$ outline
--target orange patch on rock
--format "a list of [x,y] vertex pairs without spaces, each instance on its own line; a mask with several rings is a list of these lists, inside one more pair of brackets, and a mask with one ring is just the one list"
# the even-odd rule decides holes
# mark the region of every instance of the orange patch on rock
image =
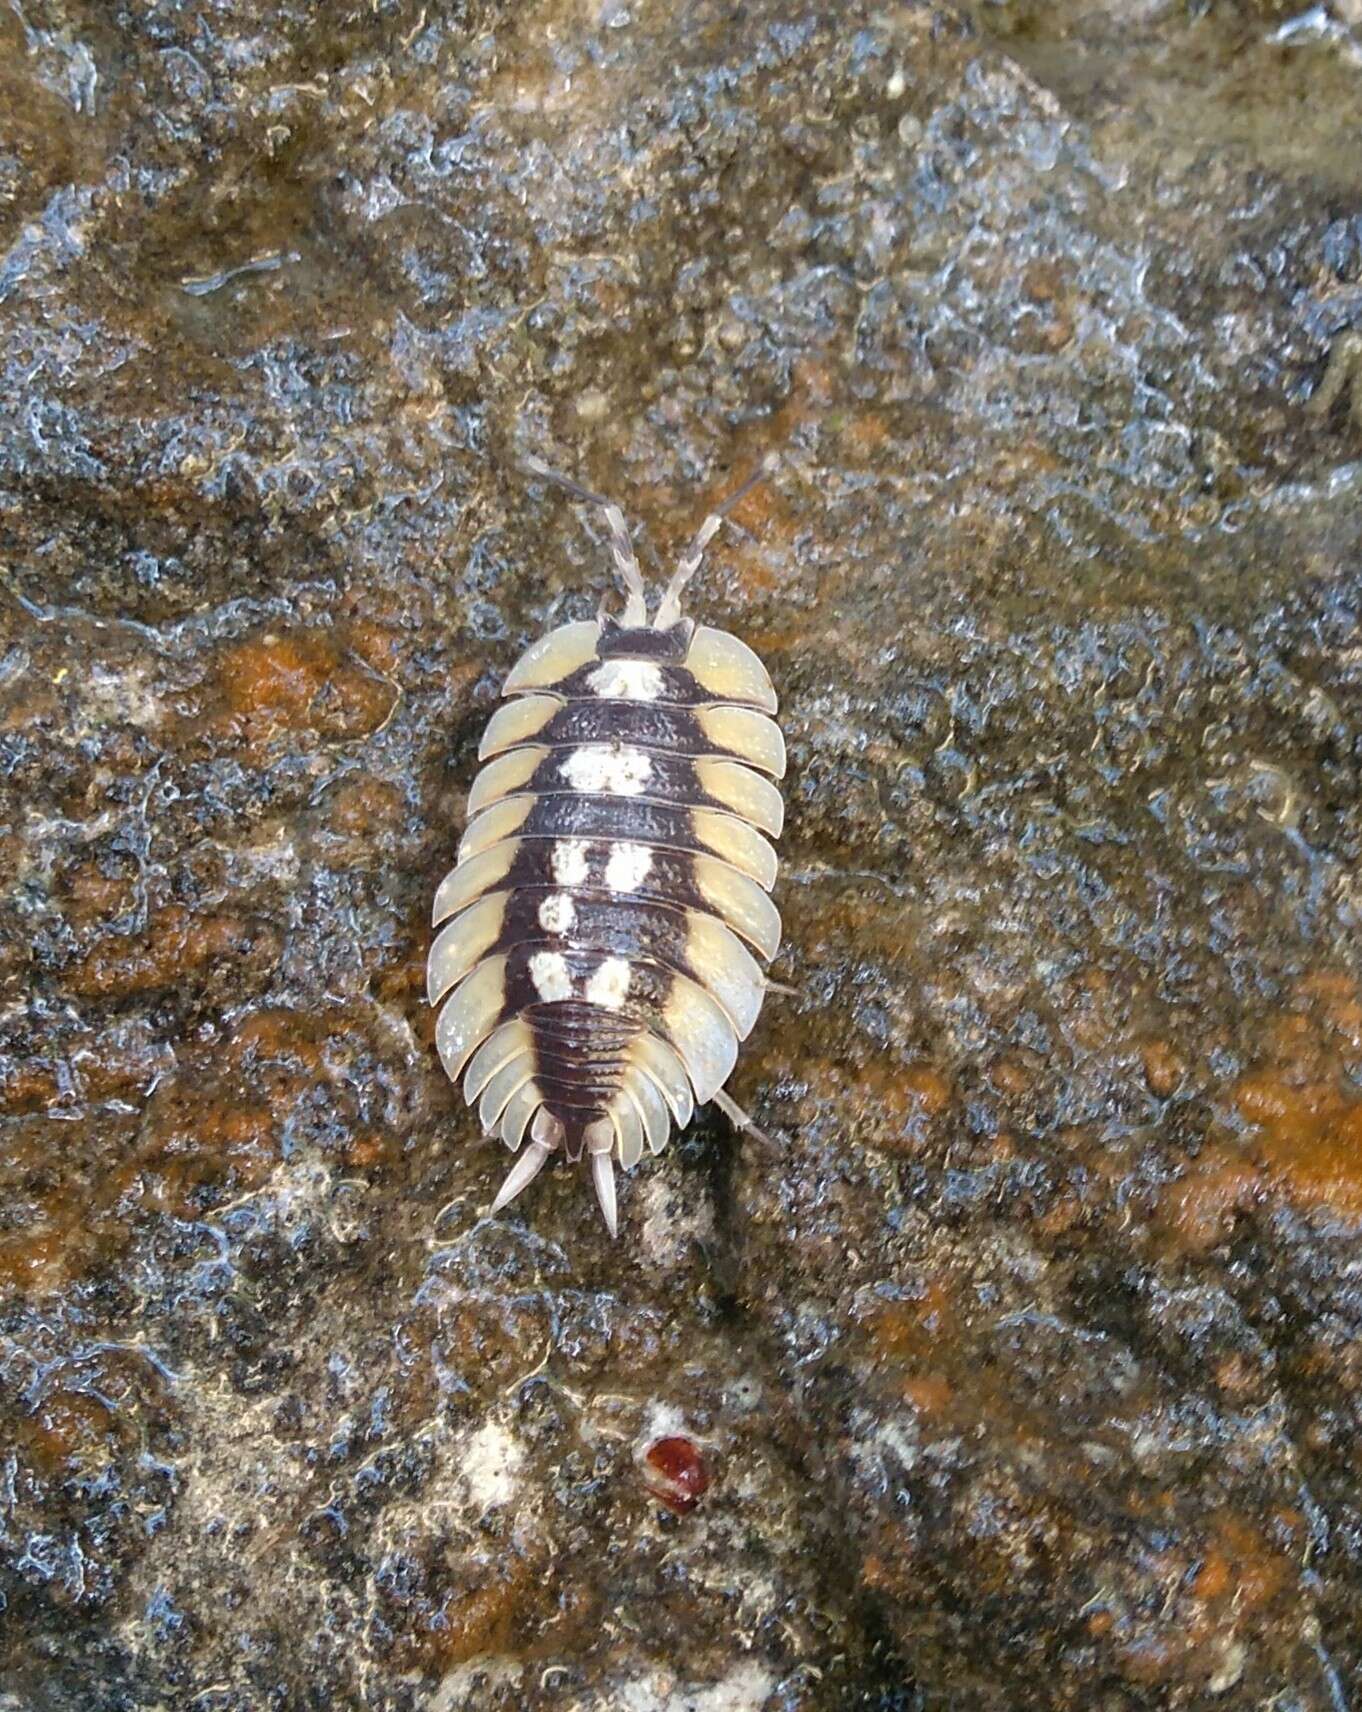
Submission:
[[505,1651],[509,1645],[519,1598],[515,1582],[499,1582],[475,1590],[452,1595],[442,1610],[440,1624],[431,1628],[429,1650],[446,1669],[483,1653]]
[[56,1073],[50,1066],[40,1063],[13,1063],[0,1077],[0,1111],[7,1115],[15,1115],[43,1110],[58,1098],[60,1090]]
[[831,405],[835,397],[836,377],[831,366],[807,355],[799,358],[793,366],[793,386],[791,400],[778,420],[782,428],[795,426],[799,420],[819,410],[824,410]]
[[138,1149],[109,1174],[105,1192],[113,1199],[126,1194],[177,1216],[188,1216],[208,1198],[211,1202],[260,1189],[283,1156],[283,1132],[291,1113],[338,1077],[331,1055],[335,1034],[346,1026],[342,1017],[319,1018],[275,1007],[245,1017],[232,1037],[204,1052],[186,1053],[174,1076],[156,1091],[143,1118]]
[[253,1067],[266,1059],[290,1065],[313,1070],[322,1063],[322,1050],[313,1030],[313,1020],[292,1009],[273,1007],[259,1010],[242,1019],[225,1050],[225,1056],[234,1064]]
[[219,678],[226,702],[232,712],[244,717],[261,716],[296,723],[306,714],[334,662],[334,654],[319,638],[269,635],[242,642],[229,649],[219,662]]
[[0,1282],[19,1292],[35,1292],[58,1287],[66,1280],[69,1243],[68,1233],[50,1225],[0,1237]]
[[1288,1559],[1240,1516],[1224,1513],[1214,1519],[1214,1539],[1192,1585],[1193,1596],[1207,1603],[1231,1595],[1237,1610],[1244,1612],[1268,1604],[1295,1574]]
[[1001,1093],[1014,1098],[1019,1098],[1028,1092],[1032,1084],[1032,1077],[1027,1066],[1018,1059],[1005,1057],[999,1059],[989,1068],[988,1077],[990,1084]]
[[[925,1287],[920,1297],[877,1301],[860,1316],[868,1334],[870,1352],[875,1362],[896,1366],[920,1360],[939,1351],[944,1341],[951,1338],[956,1321],[955,1308],[943,1280],[933,1279]],[[946,1383],[934,1374],[926,1382],[940,1384]]]
[[1318,971],[1300,981],[1297,991],[1312,1009],[1324,1031],[1338,1033],[1352,1050],[1362,1049],[1362,988],[1353,976],[1337,971]]
[[1217,1547],[1208,1551],[1193,1579],[1191,1589],[1193,1597],[1204,1604],[1221,1600],[1233,1585],[1233,1576],[1230,1563],[1223,1551]]
[[1362,1100],[1350,1097],[1332,1083],[1316,1083],[1294,1086],[1267,1072],[1243,1078],[1234,1095],[1240,1114],[1259,1129],[1258,1150],[1269,1178],[1292,1200],[1307,1207],[1319,1207],[1348,1218],[1362,1218]]
[[1175,1091],[1187,1069],[1182,1057],[1167,1040],[1158,1039],[1145,1042],[1141,1053],[1146,1082],[1152,1092],[1159,1098],[1167,1098]]
[[88,1394],[72,1391],[59,1391],[46,1398],[35,1413],[23,1421],[23,1435],[27,1447],[37,1464],[49,1473],[59,1472],[71,1463],[88,1464],[97,1460],[112,1435],[113,1417],[103,1403]]
[[939,1375],[923,1375],[908,1379],[903,1386],[903,1400],[920,1413],[926,1415],[940,1415],[946,1411],[954,1395],[953,1388],[949,1381]]
[[257,932],[247,920],[226,914],[197,916],[181,906],[171,905],[155,913],[142,937],[111,936],[97,943],[86,959],[66,974],[67,990],[79,996],[95,998],[120,997],[161,990],[220,961],[239,958],[255,943]]
[[1264,1035],[1263,1058],[1271,1067],[1271,1075],[1245,1079],[1269,1082],[1276,1076],[1298,1086],[1325,1075],[1328,1057],[1317,1018],[1300,1011],[1283,1013],[1273,1018]]
[[350,625],[348,635],[349,643],[374,671],[392,673],[401,660],[405,644],[401,631],[366,620],[358,620]]
[[1183,1247],[1198,1252],[1214,1247],[1226,1237],[1234,1215],[1254,1205],[1262,1192],[1261,1172],[1252,1160],[1237,1152],[1210,1146],[1164,1194],[1163,1219]]
[[1036,260],[1027,268],[1022,281],[1023,292],[1027,302],[1022,311],[1016,336],[1021,349],[1037,353],[1052,353],[1060,350],[1073,339],[1075,326],[1071,286],[1053,262]]
[[[274,738],[300,732],[331,742],[352,740],[378,729],[391,712],[394,692],[334,631],[300,631],[284,634],[270,632],[235,643],[219,655],[201,727],[209,736],[234,737],[253,750],[268,746]],[[362,640],[371,647],[375,639],[367,634]]]
[[393,825],[401,814],[402,794],[396,785],[362,773],[342,781],[331,794],[328,804],[331,824],[338,832],[357,837],[373,836],[377,831]]
[[[864,957],[880,957],[898,964],[903,960],[905,946],[915,927],[910,913],[886,898],[879,887],[871,885],[863,890],[840,887],[832,897],[819,899],[819,905],[800,920],[798,942],[805,957],[812,963],[828,960],[853,947]],[[802,901],[796,897],[793,907],[798,910]]]
[[404,1003],[409,1000],[415,1001],[414,1027],[419,1038],[428,1046],[433,1046],[436,1011],[425,1004],[427,951],[432,932],[427,923],[428,911],[423,908],[419,925],[413,927],[406,954],[400,960],[382,969],[378,975],[375,986],[375,996],[383,1003]]
[[385,1615],[395,1633],[394,1660],[401,1668],[445,1672],[479,1655],[511,1651],[517,1639],[518,1620],[538,1580],[537,1568],[509,1549],[500,1564],[487,1566],[486,1578],[479,1586],[451,1585],[429,1601],[419,1600],[405,1610],[398,1606]]
[[63,876],[64,914],[72,926],[79,928],[116,916],[131,906],[134,893],[134,878],[132,874],[114,877],[103,874],[96,863],[85,863],[67,869]]
[[860,1571],[862,1583],[867,1587],[876,1591],[896,1591],[900,1580],[892,1571],[886,1559],[877,1552],[870,1552],[863,1558]]
[[1258,1376],[1254,1369],[1239,1352],[1232,1352],[1217,1361],[1214,1371],[1215,1382],[1218,1388],[1230,1395],[1241,1395],[1250,1390],[1258,1383]]
[[926,1142],[932,1119],[938,1118],[950,1103],[952,1091],[949,1081],[929,1063],[919,1062],[902,1066],[873,1061],[841,1075],[845,1082],[844,1100],[848,1111],[863,1113],[869,1121],[863,1134],[867,1145],[895,1154],[915,1154]]
[[915,1100],[928,1115],[935,1116],[945,1109],[950,1102],[952,1091],[950,1083],[930,1063],[918,1062],[908,1066],[899,1073],[900,1084],[908,1095]]
[[347,1146],[344,1157],[347,1167],[354,1169],[369,1169],[383,1162],[394,1150],[392,1142],[382,1134],[370,1132],[354,1137]]
[[122,1191],[138,1191],[145,1203],[181,1218],[190,1215],[202,1193],[241,1195],[261,1187],[281,1155],[280,1138],[270,1099],[277,1089],[268,1083],[254,1099],[234,1077],[218,1082],[194,1082],[187,1078],[160,1093],[149,1108],[144,1145],[110,1180]]
[[0,709],[0,732],[33,730],[54,721],[59,717],[61,703],[57,691],[51,684],[39,682],[30,674],[26,673],[19,678],[17,691],[8,695]]
[[888,439],[888,426],[883,416],[875,412],[868,412],[846,418],[841,428],[839,437],[843,445],[852,456],[867,459]]

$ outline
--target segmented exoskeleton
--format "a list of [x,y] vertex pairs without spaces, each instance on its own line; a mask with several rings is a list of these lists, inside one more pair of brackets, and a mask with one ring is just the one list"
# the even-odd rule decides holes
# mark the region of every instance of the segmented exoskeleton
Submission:
[[492,1206],[495,1213],[525,1188],[557,1149],[574,1161],[586,1155],[607,1227],[618,1230],[613,1163],[628,1170],[690,1121],[695,1104],[713,1100],[741,1127],[754,1127],[722,1089],[768,990],[762,967],[778,950],[781,923],[771,898],[784,805],[775,784],[786,768],[775,691],[758,657],[740,640],[681,615],[680,597],[728,509],[769,469],[769,463],[705,520],[649,620],[641,575],[620,508],[535,462],[529,469],[604,512],[626,600],[621,616],[566,624],[534,643],[513,667],[483,738],[457,863],[437,889],[428,973],[429,1002],[441,1003],[435,1038],[445,1069],[478,1107],[483,1129],[520,1154]]

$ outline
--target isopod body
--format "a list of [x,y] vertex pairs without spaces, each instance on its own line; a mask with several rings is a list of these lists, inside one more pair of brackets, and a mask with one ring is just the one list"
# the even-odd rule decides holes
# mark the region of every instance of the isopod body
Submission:
[[715,1100],[742,1125],[748,1120],[722,1090],[768,990],[763,967],[777,952],[782,924],[769,895],[776,877],[785,754],[772,682],[756,654],[739,639],[682,615],[679,598],[723,515],[707,517],[649,623],[640,574],[620,510],[536,464],[530,468],[603,509],[627,599],[622,616],[563,624],[530,646],[504,681],[503,703],[486,726],[456,864],[437,888],[427,982],[441,1060],[483,1125],[518,1156],[491,1210],[519,1195],[555,1153],[587,1161],[607,1226],[617,1229],[614,1165],[631,1171],[646,1149],[658,1153],[699,1103]]

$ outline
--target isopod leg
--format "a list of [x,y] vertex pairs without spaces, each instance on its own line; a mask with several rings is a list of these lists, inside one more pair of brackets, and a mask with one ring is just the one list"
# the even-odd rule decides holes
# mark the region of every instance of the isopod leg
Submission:
[[721,1088],[712,1097],[713,1101],[719,1108],[739,1130],[752,1136],[772,1152],[780,1152],[779,1144],[756,1124],[738,1103]]

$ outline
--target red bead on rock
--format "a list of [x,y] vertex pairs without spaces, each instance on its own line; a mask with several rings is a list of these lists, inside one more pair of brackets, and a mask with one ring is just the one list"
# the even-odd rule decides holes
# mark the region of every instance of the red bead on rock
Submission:
[[692,1439],[682,1436],[667,1436],[654,1441],[642,1458],[645,1481],[650,1494],[678,1514],[685,1515],[693,1511],[710,1484],[710,1476],[698,1446]]

